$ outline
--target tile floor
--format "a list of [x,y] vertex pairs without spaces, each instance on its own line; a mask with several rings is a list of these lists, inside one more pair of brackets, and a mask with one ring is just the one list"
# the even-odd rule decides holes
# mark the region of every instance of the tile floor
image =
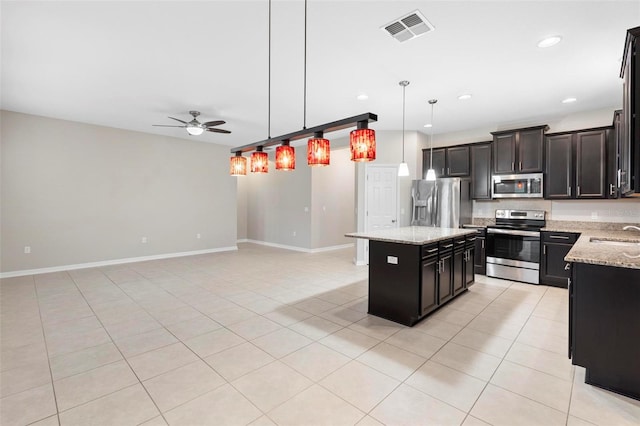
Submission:
[[323,425],[607,425],[640,425],[640,402],[584,384],[584,369],[572,367],[567,357],[567,290],[479,277],[468,292],[411,329],[367,315],[367,268],[352,265],[352,250],[306,254],[242,243],[239,251],[6,279],[1,283],[0,425],[11,425]]

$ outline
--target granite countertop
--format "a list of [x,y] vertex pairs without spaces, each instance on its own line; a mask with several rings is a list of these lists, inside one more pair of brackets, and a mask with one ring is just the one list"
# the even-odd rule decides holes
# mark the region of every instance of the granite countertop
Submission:
[[[575,229],[571,231],[565,229],[566,232],[581,232],[581,235],[571,249],[565,258],[565,261],[636,269],[640,269],[640,232],[635,231],[607,230],[581,230]],[[622,242],[627,244],[616,244],[592,242],[592,239],[600,239],[601,241]]]
[[379,230],[367,232],[358,232],[345,234],[346,237],[358,238],[371,240],[416,245],[421,245],[452,238],[468,235],[472,235],[476,234],[476,229],[446,228],[419,226],[405,227]]

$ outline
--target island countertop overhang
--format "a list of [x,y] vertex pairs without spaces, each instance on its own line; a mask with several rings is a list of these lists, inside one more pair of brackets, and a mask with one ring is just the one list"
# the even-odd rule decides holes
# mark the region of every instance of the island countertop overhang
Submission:
[[385,229],[363,232],[357,232],[344,234],[347,237],[404,244],[417,245],[422,245],[458,237],[476,234],[476,229],[447,228],[420,226],[409,226],[397,228]]

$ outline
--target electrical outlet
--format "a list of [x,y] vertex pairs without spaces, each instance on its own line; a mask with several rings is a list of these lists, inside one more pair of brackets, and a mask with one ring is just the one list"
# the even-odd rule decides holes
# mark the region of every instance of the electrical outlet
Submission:
[[197,239],[201,239],[201,234],[199,233],[197,233],[196,236]]
[[30,254],[31,252],[31,247],[29,246],[25,246],[24,249],[24,253],[26,254]]
[[595,212],[591,212],[591,219],[598,219],[598,213],[596,210]]
[[141,243],[146,244],[147,242],[147,237],[142,237],[141,239]]
[[296,231],[293,231],[292,234],[293,237],[296,237],[297,233]]
[[304,212],[309,212],[309,207],[305,206],[304,208]]

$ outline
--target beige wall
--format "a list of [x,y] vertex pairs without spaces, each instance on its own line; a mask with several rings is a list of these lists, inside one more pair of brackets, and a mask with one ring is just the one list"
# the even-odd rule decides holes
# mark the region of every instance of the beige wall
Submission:
[[[128,131],[10,112],[1,111],[1,150],[2,158],[1,211],[2,251],[0,261],[2,273],[16,271],[193,251],[230,248],[236,245],[236,180],[228,175],[229,148],[213,144]],[[31,254],[24,254],[24,246],[31,246]],[[141,243],[142,237],[147,237],[147,244]]]

